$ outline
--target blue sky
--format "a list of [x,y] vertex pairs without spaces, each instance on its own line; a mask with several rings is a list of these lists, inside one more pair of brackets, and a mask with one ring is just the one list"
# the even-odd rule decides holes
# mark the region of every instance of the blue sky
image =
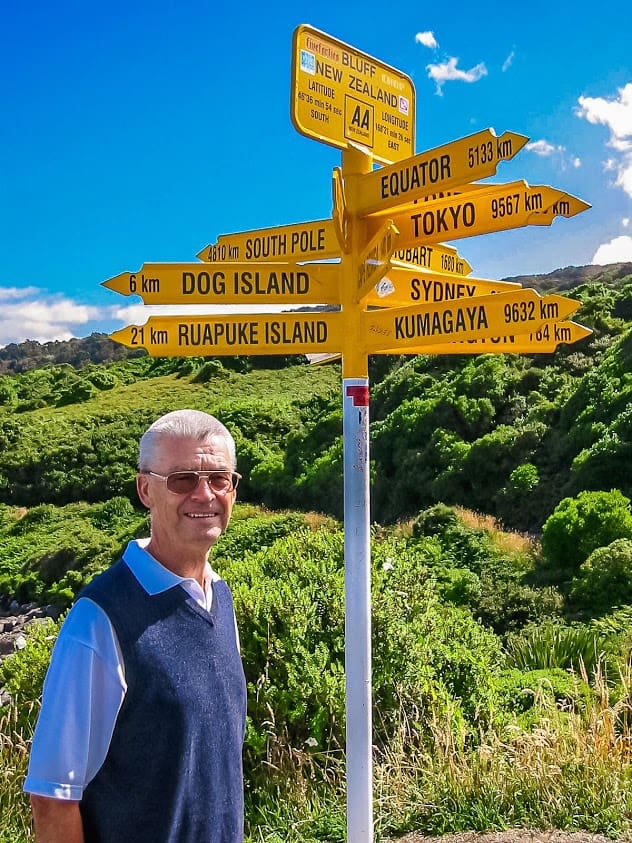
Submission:
[[31,339],[44,341],[112,330],[145,320],[151,309],[99,286],[103,280],[148,261],[187,261],[220,234],[322,218],[331,214],[331,173],[341,160],[341,151],[298,134],[291,123],[289,106],[292,33],[305,22],[410,75],[416,88],[416,149],[417,153],[488,127],[528,135],[531,143],[510,162],[500,164],[494,182],[519,179],[560,188],[591,203],[592,209],[570,220],[462,240],[454,243],[479,277],[494,279],[582,264],[632,260],[632,18],[628,2],[535,2],[520,4],[387,2],[345,0],[267,4],[189,0],[24,2],[5,5],[0,33],[0,83],[3,123],[0,146],[0,345]]

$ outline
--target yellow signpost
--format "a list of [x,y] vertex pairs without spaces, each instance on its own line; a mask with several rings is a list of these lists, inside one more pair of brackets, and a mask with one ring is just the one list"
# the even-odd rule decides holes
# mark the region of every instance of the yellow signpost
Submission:
[[327,351],[336,351],[343,347],[343,315],[339,312],[320,312],[316,314],[258,314],[238,316],[222,315],[195,317],[178,316],[150,317],[144,325],[126,327],[113,333],[110,338],[131,348],[144,348],[152,356],[215,356],[234,355],[303,354]]
[[337,264],[317,263],[307,264],[285,263],[157,263],[145,263],[137,273],[125,272],[103,282],[103,286],[125,295],[139,295],[145,304],[207,304],[218,305],[241,304],[340,304],[339,272]]
[[415,266],[390,260],[392,264],[382,279],[369,292],[364,300],[365,305],[376,307],[398,307],[423,303],[440,302],[475,297],[521,289],[521,285],[517,283],[490,280],[422,270]]
[[393,223],[389,220],[381,227],[359,256],[357,276],[357,301],[361,300],[370,292],[390,268],[390,258],[395,248],[398,232]]
[[529,222],[536,225],[550,225],[554,216],[560,216],[569,218],[589,208],[588,204],[570,194],[559,191],[558,196],[553,204],[544,208],[536,213]]
[[378,162],[389,163],[410,157],[414,152],[415,110],[415,90],[411,79],[400,71],[308,25],[301,25],[294,32],[292,63],[291,117],[297,132],[344,150],[353,144],[367,148]]
[[[394,349],[387,353],[395,354],[420,355],[426,354],[457,355],[502,354],[552,354],[561,344],[572,344],[591,335],[591,330],[572,321],[551,322],[547,321],[541,324],[538,330],[528,334],[509,335],[430,345],[421,345],[403,350]],[[315,362],[326,362],[325,357],[332,360],[335,355],[324,355]]]
[[368,354],[384,351],[394,354],[396,349],[415,348],[421,345],[428,346],[441,343],[501,336],[506,334],[517,335],[534,333],[546,322],[564,319],[576,311],[580,305],[578,301],[555,295],[541,297],[535,290],[521,288],[513,291],[471,299],[370,311],[363,315],[367,338],[366,342]]
[[[489,191],[482,190],[419,204],[402,213],[395,212],[390,216],[400,232],[399,248],[421,244],[429,244],[517,228],[531,224],[550,225],[555,215],[572,216],[589,208],[587,203],[549,186],[530,186],[524,181],[518,181],[508,184],[490,186]],[[369,234],[373,234],[381,224],[379,217],[374,220],[368,217],[367,226]]]
[[340,167],[335,167],[332,176],[332,216],[336,234],[342,253],[348,253],[348,214],[342,171]]
[[507,131],[499,138],[492,129],[486,129],[472,135],[419,154],[405,160],[350,179],[347,191],[350,211],[361,215],[383,211],[458,186],[483,178],[494,175],[500,161],[512,159],[528,141],[528,137]]
[[587,336],[591,331],[567,320],[580,303],[558,295],[542,296],[518,285],[468,277],[473,269],[448,241],[531,225],[550,225],[555,216],[572,217],[591,206],[551,186],[529,186],[524,180],[501,185],[476,181],[494,175],[500,162],[512,159],[528,140],[524,135],[487,129],[415,155],[415,90],[407,75],[309,26],[301,24],[294,33],[292,53],[291,118],[299,133],[342,149],[342,164],[332,172],[332,218],[222,235],[197,254],[204,263],[144,264],[137,273],[123,272],[103,284],[124,295],[137,294],[148,304],[324,304],[339,309],[267,314],[151,317],[145,324],[117,330],[110,338],[132,348],[145,348],[151,356],[187,356],[305,354],[318,361],[342,356],[343,424],[347,814],[347,843],[368,843],[373,839],[372,784],[368,361],[369,354],[431,354],[544,353]]
[[[562,344],[572,344],[591,335],[591,330],[572,321],[552,322],[543,322],[538,330],[533,333],[482,338],[464,341],[458,341],[389,349],[380,351],[381,354],[405,355],[447,355],[516,354],[551,354]],[[310,365],[319,365],[341,359],[342,353],[322,352],[307,355]]]
[[423,244],[405,248],[397,248],[393,254],[393,261],[414,265],[421,269],[436,272],[450,273],[462,276],[468,276],[472,271],[472,267],[465,259],[460,256],[454,247],[442,243],[430,245]]
[[207,245],[196,256],[202,260],[208,262],[220,262],[233,261],[237,262],[293,260],[322,260],[340,257],[340,248],[333,220],[325,219],[219,236],[216,244]]

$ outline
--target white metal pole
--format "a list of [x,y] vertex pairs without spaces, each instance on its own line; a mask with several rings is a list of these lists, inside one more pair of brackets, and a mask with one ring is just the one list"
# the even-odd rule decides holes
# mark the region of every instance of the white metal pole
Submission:
[[343,378],[344,509],[345,603],[346,733],[347,797],[347,843],[368,843],[373,840],[372,793],[372,703],[371,680],[370,509],[369,473],[369,378]]

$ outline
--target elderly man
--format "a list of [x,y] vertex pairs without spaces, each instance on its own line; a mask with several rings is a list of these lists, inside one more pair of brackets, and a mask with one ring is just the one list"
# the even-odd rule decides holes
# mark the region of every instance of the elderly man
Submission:
[[215,418],[201,411],[184,410],[167,413],[151,425],[140,440],[137,485],[140,501],[151,511],[150,539],[131,541],[120,560],[84,588],[63,625],[53,652],[24,788],[30,794],[37,843],[241,843],[243,839],[243,782],[241,757],[245,723],[246,693],[230,591],[208,564],[209,550],[228,526],[238,484],[234,442],[228,430]]

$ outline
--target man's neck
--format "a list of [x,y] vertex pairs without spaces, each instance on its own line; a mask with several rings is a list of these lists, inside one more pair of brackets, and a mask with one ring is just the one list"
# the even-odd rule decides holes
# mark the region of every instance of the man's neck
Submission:
[[206,568],[208,561],[209,551],[204,552],[199,550],[193,550],[185,555],[180,554],[178,559],[174,558],[171,554],[166,555],[151,539],[145,550],[164,567],[178,576],[185,578],[191,578],[196,580],[204,590],[204,581]]

